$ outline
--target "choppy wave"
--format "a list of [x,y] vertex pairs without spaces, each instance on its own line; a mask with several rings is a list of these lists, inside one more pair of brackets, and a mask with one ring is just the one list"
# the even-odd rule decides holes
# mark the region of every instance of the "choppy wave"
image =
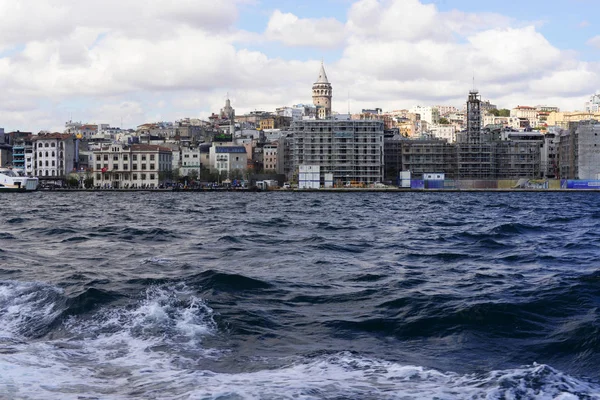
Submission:
[[[0,214],[0,262],[0,398],[31,399],[121,398],[203,399],[600,399],[600,297],[598,204],[592,195],[543,194],[365,194],[338,196],[323,194],[165,194],[158,199],[147,193],[64,193],[34,194],[31,202],[8,203],[0,197],[0,206],[15,208],[14,215]],[[35,215],[43,205],[47,218],[28,219],[17,215]],[[74,203],[89,211],[70,215]]]

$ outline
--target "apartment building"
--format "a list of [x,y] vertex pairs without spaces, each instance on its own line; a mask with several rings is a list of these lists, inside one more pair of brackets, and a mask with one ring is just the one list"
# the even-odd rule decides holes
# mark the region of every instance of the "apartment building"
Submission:
[[[65,179],[67,175],[74,170],[76,163],[76,151],[75,140],[72,134],[50,133],[36,135],[31,137],[32,149],[32,174],[41,178],[46,178]],[[25,141],[25,165],[27,165],[27,150]]]
[[276,171],[278,163],[278,145],[275,141],[275,143],[267,144],[263,146],[263,169],[266,171]]

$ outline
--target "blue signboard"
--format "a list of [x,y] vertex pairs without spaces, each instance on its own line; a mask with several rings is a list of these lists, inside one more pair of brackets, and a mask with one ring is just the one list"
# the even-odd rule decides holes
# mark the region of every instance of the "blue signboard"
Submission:
[[424,189],[424,180],[411,180],[411,189]]
[[[591,190],[600,190],[600,180],[566,180],[566,189]],[[561,187],[563,187],[562,182],[561,183]]]

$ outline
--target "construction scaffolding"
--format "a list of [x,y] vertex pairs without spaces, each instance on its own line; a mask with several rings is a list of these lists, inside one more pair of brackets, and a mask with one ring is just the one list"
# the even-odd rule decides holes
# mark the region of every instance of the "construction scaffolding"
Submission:
[[290,144],[294,147],[290,154],[294,160],[293,164],[295,170],[300,165],[319,165],[322,177],[327,173],[331,173],[335,182],[351,182],[370,183],[383,181],[383,122],[376,120],[329,120],[309,120],[295,121],[292,125],[293,139]]

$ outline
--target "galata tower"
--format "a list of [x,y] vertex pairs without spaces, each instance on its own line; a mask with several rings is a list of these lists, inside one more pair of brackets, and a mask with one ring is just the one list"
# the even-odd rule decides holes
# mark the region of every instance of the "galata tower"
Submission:
[[317,119],[327,119],[331,117],[332,87],[328,80],[323,63],[322,63],[319,75],[317,81],[313,85],[312,89],[313,95],[313,103],[317,109]]

